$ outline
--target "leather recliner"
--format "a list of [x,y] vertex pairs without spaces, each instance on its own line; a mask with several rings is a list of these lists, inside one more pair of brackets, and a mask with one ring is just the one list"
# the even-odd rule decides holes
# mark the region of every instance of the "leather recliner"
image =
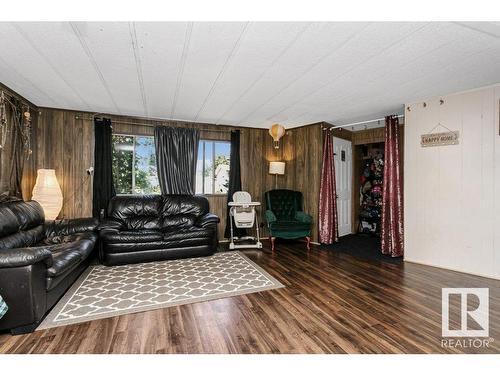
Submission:
[[115,265],[211,255],[217,250],[218,243],[217,236],[217,225],[220,220],[215,214],[209,213],[209,201],[203,196],[177,195],[128,195],[113,197],[109,204],[106,217],[99,226],[100,234],[100,259],[107,266]]
[[14,334],[32,332],[47,313],[86,268],[97,239],[97,219],[89,218],[65,220],[45,221],[43,209],[38,202],[17,200],[0,204],[0,294],[8,306],[8,311],[0,320],[0,330],[9,330]]

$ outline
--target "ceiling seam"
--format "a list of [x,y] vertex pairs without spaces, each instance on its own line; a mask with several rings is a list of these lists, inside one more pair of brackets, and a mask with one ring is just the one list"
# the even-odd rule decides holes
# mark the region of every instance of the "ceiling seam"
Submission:
[[273,95],[264,102],[249,113],[242,119],[238,122],[238,126],[239,125],[246,120],[256,112],[278,96],[289,87],[303,77],[329,57],[334,53],[346,46],[348,42],[355,38],[355,37],[370,25],[370,24],[365,25],[362,29],[352,33],[349,37],[344,40],[338,47],[333,50],[322,56],[305,70],[297,76],[291,81],[283,87],[277,93]]
[[181,57],[181,62],[176,82],[176,86],[172,104],[171,114],[170,117],[174,119],[174,115],[176,107],[179,94],[184,72],[185,67],[189,50],[191,38],[193,27],[193,22],[189,22],[187,25],[186,30],[184,42],[183,49]]
[[[402,83],[401,82],[401,87],[406,85],[410,85],[411,83],[426,79],[426,77],[431,76],[442,71],[445,71],[452,67],[457,63],[452,62],[448,64],[440,67],[433,70],[432,73],[408,80]],[[404,107],[405,103],[423,101],[425,96],[425,94],[415,94],[414,97],[407,97],[404,104],[399,104]],[[482,49],[470,55],[462,60],[462,62],[470,60],[479,55],[483,53],[487,53],[492,47],[487,47],[489,48]],[[371,99],[365,95],[364,97],[359,97],[355,100],[360,104],[372,101]],[[352,120],[338,121],[328,120],[342,125],[342,122],[350,121]],[[459,42],[458,38],[448,44]],[[441,96],[439,95],[433,95],[436,96]]]
[[[6,66],[10,69],[14,71],[17,75],[27,82],[27,83],[44,96],[55,105],[57,105],[56,101],[47,93],[41,89],[30,80],[22,74],[16,69],[6,62],[0,55],[0,61]],[[23,93],[19,92],[19,94],[20,94],[28,99],[33,103],[37,105],[39,105],[39,103],[34,103],[34,101],[29,98]]]
[[197,121],[200,115],[204,109],[208,101],[213,94],[216,88],[218,83],[225,73],[228,67],[239,49],[242,40],[248,29],[250,22],[246,22],[241,32],[222,67],[214,81],[209,91],[197,113],[193,121]]
[[63,77],[55,67],[48,59],[45,55],[36,45],[20,26],[15,23],[10,24],[17,30],[26,41],[43,59],[51,68],[54,72],[80,100],[87,108],[90,112],[91,109],[89,105],[72,85],[70,85],[68,81]]
[[[415,62],[417,58],[421,58],[430,54],[433,54],[434,52],[439,50],[445,46],[458,42],[459,38],[458,37],[452,41],[448,41],[445,43],[441,44],[434,48],[430,50],[407,62],[403,64],[398,65],[397,70],[398,71],[407,66]],[[352,94],[346,99],[352,99],[356,98],[356,100],[359,104],[361,99],[358,94]],[[377,76],[377,80],[383,79],[389,76],[394,74],[394,70],[389,73],[379,76]],[[278,112],[267,118],[268,120],[276,116],[282,112],[289,108],[285,108],[284,110]],[[376,79],[367,83],[365,87],[371,84],[376,84]],[[404,81],[403,85],[420,79],[423,77],[419,77],[418,79],[410,81]],[[324,88],[327,88],[336,81],[333,81]],[[342,98],[343,101],[347,98]],[[336,101],[332,102],[333,103]]]
[[81,46],[95,70],[102,84],[114,106],[118,114],[122,114],[117,104],[101,71],[89,47],[83,38],[76,24],[70,21],[70,25],[75,35],[79,41]]
[[314,89],[308,93],[304,95],[298,100],[279,111],[265,119],[269,120],[301,102],[304,98],[308,97],[325,88],[329,86],[335,82],[342,77],[368,62],[370,60],[378,56],[385,51],[391,48],[400,43],[412,35],[416,33],[429,25],[428,23],[401,38],[391,44],[375,54],[372,55],[355,66],[336,77],[331,81],[319,87]]
[[500,36],[477,28],[466,23],[460,22],[452,22],[455,24],[467,29],[492,37],[496,39],[500,39]]
[[[483,53],[488,53],[488,51],[492,48],[487,48],[476,52],[472,54],[461,60],[461,64],[467,61],[472,60],[474,57]],[[417,94],[423,90],[421,89],[422,90],[416,92],[418,93],[414,95],[418,98],[416,99],[407,99],[406,102],[415,102],[424,101],[425,95],[419,94]],[[449,69],[451,67],[455,65],[454,61],[453,63],[451,63],[441,67],[437,70],[433,71],[431,75],[434,74],[438,73],[441,71],[445,71]],[[411,80],[410,80],[404,83],[404,85],[410,84],[412,82],[419,80],[423,78],[419,78]],[[445,93],[441,95],[434,95],[434,97],[437,97],[445,95],[450,95],[450,93]],[[460,92],[462,91],[457,91]]]
[[139,52],[138,41],[136,29],[135,22],[129,22],[129,31],[131,39],[134,56],[135,62],[138,81],[141,93],[141,96],[144,109],[144,113],[147,118],[149,114],[146,95],[144,83],[142,67],[142,63]]
[[287,51],[298,41],[309,27],[310,27],[311,23],[307,23],[309,24],[305,25],[287,45],[282,51],[265,69],[259,76],[259,77],[255,79],[251,85],[247,87],[244,91],[228,108],[218,119],[215,123],[219,123],[232,108],[256,85],[265,75],[271,67],[273,67],[276,62],[280,60],[282,56],[284,56]]

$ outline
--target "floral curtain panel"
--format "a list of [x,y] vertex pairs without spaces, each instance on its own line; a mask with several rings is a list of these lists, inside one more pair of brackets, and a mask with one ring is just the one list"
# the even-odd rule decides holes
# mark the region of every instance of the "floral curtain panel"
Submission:
[[401,158],[400,151],[400,138],[399,121],[396,116],[386,116],[385,147],[385,157],[382,200],[381,231],[381,249],[382,253],[395,257],[402,256],[404,252],[403,207],[403,198],[402,183],[400,173],[400,162]]
[[336,189],[335,174],[334,155],[333,136],[326,132],[324,136],[323,149],[322,165],[320,186],[319,209],[319,242],[323,244],[331,244],[338,241],[338,231],[337,210]]

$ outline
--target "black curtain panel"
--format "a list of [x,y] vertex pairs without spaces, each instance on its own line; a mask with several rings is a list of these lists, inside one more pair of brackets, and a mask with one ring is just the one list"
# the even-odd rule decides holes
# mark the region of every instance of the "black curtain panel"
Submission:
[[[231,131],[230,167],[229,174],[228,199],[228,203],[233,201],[232,197],[235,192],[242,190],[241,176],[240,161],[240,130]],[[224,236],[229,239],[230,235],[230,225],[229,205],[227,208],[227,217],[225,231]],[[246,230],[233,227],[233,234],[238,237],[245,236],[246,234]]]
[[195,183],[197,158],[199,138],[199,131],[195,129],[157,126],[154,132],[156,153],[156,159],[159,183],[162,194],[166,195],[171,194],[183,194],[194,195],[195,191]]
[[112,170],[112,128],[110,119],[100,118],[95,118],[94,122],[95,142],[93,196],[93,216],[99,219],[101,210],[107,211],[108,204],[110,200],[115,194]]

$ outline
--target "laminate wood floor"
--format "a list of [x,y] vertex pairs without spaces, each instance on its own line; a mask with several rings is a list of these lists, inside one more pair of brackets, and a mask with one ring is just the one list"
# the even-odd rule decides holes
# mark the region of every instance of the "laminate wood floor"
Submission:
[[[302,243],[291,244],[278,244],[274,255],[266,248],[263,252],[245,251],[249,257],[284,284],[285,288],[211,301],[121,316],[40,331],[20,336],[0,335],[0,353],[463,353],[500,353],[500,281],[410,263],[394,264],[369,261],[313,246],[309,254]],[[441,287],[490,287],[490,336],[493,340],[487,348],[442,347],[441,342]]]

